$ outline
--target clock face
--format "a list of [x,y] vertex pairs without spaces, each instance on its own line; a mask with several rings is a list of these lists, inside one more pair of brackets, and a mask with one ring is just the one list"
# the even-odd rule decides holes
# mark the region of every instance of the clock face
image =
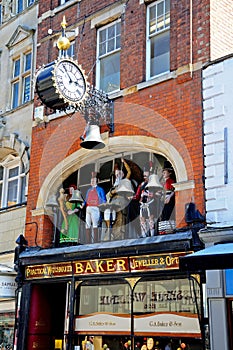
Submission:
[[64,60],[59,61],[54,70],[54,75],[56,87],[63,98],[68,102],[72,104],[78,103],[82,101],[85,95],[87,89],[86,80],[84,75],[82,71],[76,63],[71,60],[67,59],[62,59]]

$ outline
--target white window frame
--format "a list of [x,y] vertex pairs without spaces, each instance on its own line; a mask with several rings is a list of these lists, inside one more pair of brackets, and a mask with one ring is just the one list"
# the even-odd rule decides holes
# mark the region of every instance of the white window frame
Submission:
[[[119,47],[116,47],[116,36],[115,38],[114,49],[110,51],[108,51],[104,54],[100,56],[100,32],[109,28],[116,25],[121,24],[121,20],[119,18],[119,20],[112,22],[109,24],[98,29],[97,34],[97,54],[96,73],[96,85],[97,89],[99,89],[103,90],[101,84],[101,71],[100,73],[101,67],[101,60],[112,55],[114,55],[121,52],[121,43]],[[119,81],[118,85],[115,89],[104,91],[107,93],[115,92],[120,90],[120,59],[119,62]],[[120,34],[120,41],[121,39],[121,32]]]
[[0,25],[2,25],[3,17],[2,8],[3,10],[2,2],[1,0],[0,5]]
[[60,5],[63,5],[67,2],[71,0],[60,0]]
[[[32,52],[30,51],[26,51],[28,52],[23,52],[18,56],[12,58],[12,70],[11,91],[11,108],[13,109],[19,107],[19,106],[31,101],[32,97],[32,86],[31,82],[32,66]],[[19,74],[15,76],[15,64],[18,60],[20,64],[19,69]],[[31,55],[30,63],[29,67],[26,67],[26,58],[29,56],[27,55]],[[28,87],[26,91],[25,89],[25,84],[26,80],[29,81],[29,89]],[[18,89],[17,96],[15,96],[15,91],[14,89],[16,85],[18,85]]]
[[[26,182],[26,175],[23,169],[23,165],[22,162],[18,156],[16,157],[12,155],[8,155],[3,161],[0,161],[0,166],[4,167],[3,168],[3,177],[0,181],[0,185],[2,185],[1,192],[1,203],[0,207],[2,208],[6,208],[11,206],[12,205],[21,204],[19,203],[25,202],[24,198],[22,198],[24,192],[24,196],[25,198]],[[9,205],[8,206],[9,198],[8,190],[9,188],[9,184],[14,181],[17,181],[17,185],[15,198],[13,198],[15,202]],[[18,174],[14,176],[10,177],[9,176],[10,169],[11,170],[15,168],[18,168]]]
[[[35,1],[36,0],[16,0],[15,3],[15,13],[18,14],[22,13],[25,9],[33,5]],[[21,9],[19,9],[19,4],[21,5]]]
[[[169,34],[169,39],[170,37],[170,10],[166,13],[164,10],[164,16],[163,20],[159,23],[156,21],[158,21],[158,17],[156,17],[155,29],[153,33],[150,34],[150,10],[152,7],[156,7],[156,9],[163,3],[164,9],[165,7],[165,2],[170,0],[159,0],[155,2],[154,2],[147,7],[147,14],[146,33],[147,37],[146,46],[146,80],[149,80],[157,76],[158,76],[169,73],[170,71],[170,46],[169,44],[168,59],[168,68],[163,71],[157,74],[152,75],[151,68],[151,50],[152,42],[156,37],[159,38],[159,36]],[[159,26],[159,24],[162,24],[162,27]]]

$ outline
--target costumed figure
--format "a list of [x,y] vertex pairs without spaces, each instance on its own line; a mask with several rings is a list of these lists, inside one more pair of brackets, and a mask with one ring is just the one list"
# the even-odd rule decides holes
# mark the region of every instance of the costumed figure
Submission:
[[60,243],[70,243],[77,244],[79,239],[79,234],[80,220],[78,215],[77,215],[82,208],[83,206],[82,201],[72,203],[70,202],[69,201],[73,194],[77,189],[78,188],[74,185],[70,185],[68,189],[68,193],[66,194],[64,189],[62,187],[60,190],[60,195],[58,199],[60,209],[63,217],[63,221],[61,226],[60,237]]
[[149,175],[152,170],[152,166],[151,165],[150,170],[144,169],[143,175],[144,181],[139,185],[135,195],[135,199],[139,200],[140,206],[140,217],[141,237],[154,236],[155,234],[155,221],[158,217],[160,212],[160,202],[161,192],[159,192],[160,187],[162,190],[162,187],[156,179],[153,178],[157,176],[154,174]]
[[128,211],[128,207],[130,199],[133,196],[134,192],[130,179],[131,174],[131,170],[129,166],[126,161],[122,157],[121,161],[125,168],[127,173],[124,178],[124,172],[120,169],[115,169],[115,181],[113,186],[110,190],[107,196],[108,197],[108,201],[112,206],[113,209],[111,211],[107,210],[104,213],[104,218],[105,222],[109,222],[110,218],[109,214],[111,213],[113,222],[112,233],[114,239],[121,239],[125,238]]
[[174,180],[172,176],[174,173],[173,169],[171,168],[164,168],[162,174],[163,174],[164,182],[165,197],[164,201],[164,205],[161,216],[160,220],[163,221],[169,220],[173,211],[175,204],[175,193],[174,191],[175,189],[173,185],[175,181]]
[[98,242],[98,228],[100,216],[100,212],[99,205],[100,205],[106,202],[106,197],[105,192],[103,188],[97,185],[97,173],[92,172],[91,182],[91,186],[88,190],[86,194],[85,202],[86,208],[86,239],[87,243],[92,243],[92,239],[91,231],[93,227],[94,237],[94,242]]

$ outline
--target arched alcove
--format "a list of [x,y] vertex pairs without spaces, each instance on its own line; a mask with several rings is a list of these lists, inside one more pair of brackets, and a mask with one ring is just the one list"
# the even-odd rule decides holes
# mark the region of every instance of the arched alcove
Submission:
[[144,136],[140,136],[122,136],[109,138],[106,143],[106,147],[98,151],[90,150],[80,149],[64,159],[63,161],[56,165],[46,178],[42,184],[40,184],[40,189],[36,209],[44,208],[50,195],[56,193],[62,185],[63,181],[71,175],[71,174],[85,165],[101,158],[113,156],[113,157],[117,154],[123,154],[127,152],[152,152],[161,155],[171,162],[175,172],[177,184],[185,184],[186,188],[190,188],[194,185],[191,184],[192,180],[188,178],[187,166],[179,153],[173,145],[162,139]]

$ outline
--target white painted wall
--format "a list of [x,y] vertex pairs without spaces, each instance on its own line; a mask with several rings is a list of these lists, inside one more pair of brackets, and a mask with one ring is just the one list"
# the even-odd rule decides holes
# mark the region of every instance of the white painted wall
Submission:
[[205,177],[207,222],[209,227],[226,227],[233,226],[233,56],[210,65],[203,70],[203,109],[204,131]]

